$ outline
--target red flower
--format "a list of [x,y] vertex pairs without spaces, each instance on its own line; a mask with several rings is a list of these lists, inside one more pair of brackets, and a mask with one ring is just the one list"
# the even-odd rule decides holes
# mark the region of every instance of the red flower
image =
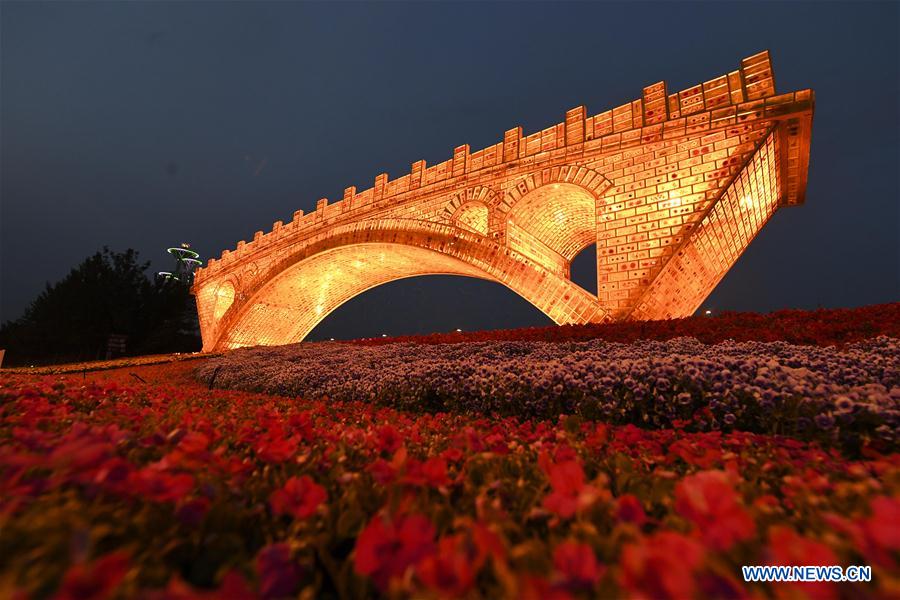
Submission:
[[564,518],[570,518],[578,511],[588,507],[601,497],[601,492],[593,486],[584,484],[585,476],[581,466],[577,460],[569,460],[560,463],[547,466],[552,492],[544,498],[543,504],[546,509]]
[[570,600],[574,597],[564,589],[557,586],[553,586],[546,580],[542,578],[529,575],[522,575],[518,581],[518,600]]
[[205,452],[210,442],[209,437],[203,433],[197,432],[189,432],[180,441],[177,446],[177,449],[187,455],[197,455]]
[[327,493],[325,489],[309,477],[305,475],[299,478],[295,477],[289,478],[283,487],[273,492],[270,497],[270,504],[273,511],[277,514],[287,514],[299,519],[304,519],[314,515],[317,509],[327,498]]
[[[826,545],[814,540],[801,536],[791,529],[783,526],[772,527],[769,536],[769,543],[770,565],[795,566],[827,566],[840,564],[832,550]],[[792,582],[781,584],[775,588],[776,595],[780,597],[793,597],[787,591],[793,588],[795,595],[798,590],[803,592],[811,598],[837,598],[836,587],[832,582]]]
[[900,499],[881,496],[871,500],[872,515],[861,522],[861,527],[865,540],[865,554],[871,561],[889,568],[893,566],[894,562],[890,555],[900,550]]
[[427,483],[433,487],[439,487],[444,486],[450,483],[447,472],[447,464],[444,458],[437,457],[431,457],[422,464],[422,472]]
[[718,550],[726,550],[737,542],[750,538],[755,533],[755,525],[751,517],[741,504],[739,496],[733,488],[728,474],[724,471],[705,471],[684,478],[675,488],[675,507],[677,512],[695,524],[699,535],[707,545]]
[[427,459],[423,464],[410,458],[406,465],[406,472],[402,480],[405,483],[416,485],[427,485],[436,488],[447,485],[450,483],[447,473],[447,465],[445,460],[439,456]]
[[111,597],[114,592],[127,573],[129,566],[129,558],[122,552],[113,552],[89,564],[78,564],[71,566],[64,576],[60,589],[56,596],[56,600],[99,600]]
[[[749,600],[751,597],[748,592],[739,581],[726,573],[720,572],[707,572],[701,574],[698,578],[699,597],[708,598],[726,598],[732,600]],[[758,596],[753,597],[758,600]]]
[[305,412],[293,413],[288,419],[288,423],[292,430],[296,431],[304,439],[313,439],[314,426],[312,417],[310,411],[303,411]]
[[628,592],[628,596],[636,600],[660,600],[689,598],[694,596],[696,587],[693,571],[702,561],[704,552],[699,543],[689,538],[673,532],[664,531],[625,546],[620,561],[621,568],[620,583]]
[[297,588],[301,577],[300,567],[292,560],[289,546],[285,543],[276,543],[262,548],[257,555],[256,566],[260,581],[260,594],[262,598],[281,598],[293,595]]
[[145,591],[139,596],[144,600],[258,600],[259,595],[251,591],[244,577],[237,570],[231,570],[223,576],[217,589],[206,591],[197,589],[185,582],[177,575],[172,576],[165,589]]
[[397,451],[403,443],[403,439],[395,428],[390,425],[384,425],[377,430],[377,449],[381,452],[393,453]]
[[599,581],[604,570],[598,563],[593,550],[589,545],[572,541],[566,541],[556,547],[553,558],[555,567],[563,576],[563,586],[570,589],[590,589]]
[[448,448],[441,453],[442,457],[451,462],[455,462],[461,459],[464,455],[462,451],[458,448]]
[[55,448],[50,457],[50,461],[58,468],[67,468],[75,472],[90,470],[106,460],[113,452],[113,448],[108,442],[88,436],[67,440]]
[[616,515],[619,521],[633,523],[638,526],[643,525],[647,520],[647,518],[640,500],[633,495],[626,494],[619,497],[616,502]]
[[462,596],[474,586],[476,577],[490,556],[497,568],[505,568],[505,550],[499,537],[482,523],[474,523],[471,528],[461,533],[440,539],[437,553],[424,558],[417,567],[417,572],[424,583],[442,596]]
[[508,454],[510,450],[505,435],[499,432],[495,432],[488,435],[484,438],[484,443],[490,452],[502,455]]
[[113,457],[104,462],[96,471],[92,482],[103,485],[110,489],[117,491],[121,491],[127,488],[127,483],[129,476],[132,471],[132,465],[127,461],[118,457]]
[[191,586],[176,575],[171,578],[164,590],[145,591],[140,597],[145,600],[258,600],[259,595],[252,592],[243,576],[236,570],[231,570],[223,576],[217,589],[207,591],[199,590]]
[[382,458],[378,458],[365,469],[371,474],[376,483],[383,486],[389,485],[395,478],[397,474],[396,470],[392,465]]
[[159,464],[168,467],[175,467],[190,470],[194,470],[207,468],[210,455],[207,449],[211,440],[206,434],[198,432],[190,432],[181,436],[175,448],[162,459]]
[[472,532],[473,539],[476,544],[485,555],[490,557],[495,561],[506,561],[506,551],[502,539],[484,523],[475,523],[472,527]]
[[257,454],[264,460],[268,462],[279,463],[284,462],[292,458],[297,449],[299,441],[298,437],[284,437],[275,435],[272,439],[268,439],[262,442],[256,449]]
[[416,514],[403,515],[392,518],[379,514],[374,517],[363,530],[357,539],[354,562],[356,572],[362,575],[369,576],[382,591],[386,590],[391,578],[402,576],[406,570],[434,552],[434,541],[435,529],[432,523],[424,516]]
[[189,474],[173,474],[149,467],[130,473],[129,484],[135,495],[142,496],[154,501],[163,502],[179,500],[190,492],[194,486],[194,477]]
[[696,440],[690,441],[686,439],[681,439],[672,443],[669,447],[670,456],[680,458],[688,464],[704,469],[709,469],[713,467],[722,460],[722,450]]
[[472,588],[477,573],[484,563],[486,556],[484,549],[478,547],[473,540],[464,534],[458,534],[442,538],[439,542],[437,553],[426,557],[416,570],[425,585],[445,596],[454,597],[463,595]]

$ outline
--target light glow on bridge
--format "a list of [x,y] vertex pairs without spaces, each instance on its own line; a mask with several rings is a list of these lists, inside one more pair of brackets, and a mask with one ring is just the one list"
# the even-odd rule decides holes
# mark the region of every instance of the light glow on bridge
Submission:
[[[260,232],[197,272],[194,286],[205,350],[300,341],[325,317],[349,299],[385,282],[425,274],[452,274],[498,281],[524,297],[557,323],[582,323],[618,319],[655,319],[687,316],[695,311],[777,209],[804,201],[813,105],[811,89],[776,95],[767,51],[743,60],[739,69],[677,93],[669,93],[663,81],[644,88],[640,98],[590,117],[583,106],[568,111],[563,122],[524,137],[520,128],[509,129],[499,143],[473,153],[466,144],[455,149],[450,160],[428,167],[423,160],[414,162],[409,173],[393,180],[381,173],[367,191],[348,187],[341,202],[320,200],[314,212],[297,211],[289,224],[277,221],[269,233]],[[594,296],[570,281],[570,263],[579,252],[596,242],[598,293]]]

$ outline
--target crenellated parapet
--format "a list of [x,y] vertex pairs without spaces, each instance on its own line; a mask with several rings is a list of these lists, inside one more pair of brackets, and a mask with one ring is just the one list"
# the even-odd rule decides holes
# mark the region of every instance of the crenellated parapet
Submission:
[[[498,172],[523,172],[554,161],[574,161],[661,141],[700,134],[732,126],[789,117],[813,109],[814,97],[811,89],[776,95],[769,53],[765,51],[743,60],[739,69],[669,95],[664,81],[645,87],[640,98],[593,116],[587,116],[585,106],[580,106],[567,111],[563,121],[524,137],[520,126],[507,130],[500,142],[472,153],[467,143],[455,148],[450,159],[429,167],[424,160],[413,161],[410,173],[391,181],[386,172],[376,176],[372,187],[358,192],[355,186],[346,187],[342,200],[319,199],[313,212],[295,211],[290,222],[275,221],[269,232],[256,231],[251,242],[239,242],[234,250],[224,250],[220,258],[208,260],[208,265],[195,273],[198,280],[212,277],[248,253],[258,251],[287,237],[302,236],[325,223],[343,222],[416,199],[427,193],[492,182]],[[801,155],[797,142],[791,168],[794,172],[785,204],[803,203],[807,156]],[[808,131],[797,131],[796,136],[808,135]]]

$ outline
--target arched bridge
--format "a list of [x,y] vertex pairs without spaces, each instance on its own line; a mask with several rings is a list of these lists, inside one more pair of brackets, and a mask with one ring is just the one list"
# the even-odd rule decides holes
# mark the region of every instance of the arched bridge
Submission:
[[[392,181],[382,173],[366,191],[347,188],[341,201],[320,200],[314,213],[295,212],[289,224],[276,220],[270,233],[256,232],[251,243],[242,241],[196,273],[194,287],[205,351],[300,341],[332,311],[356,295],[388,281],[425,274],[454,274],[498,281],[524,297],[559,324],[625,319],[662,319],[693,314],[777,208],[804,202],[814,98],[811,89],[776,95],[768,51],[745,59],[737,70],[671,95],[664,81],[644,88],[641,98],[590,117],[583,106],[567,111],[564,122],[524,137],[520,127],[507,131],[501,142],[474,153],[460,145],[449,160],[427,168],[424,161],[413,162],[410,173]],[[574,256],[596,242],[598,294],[594,295],[571,282],[569,268]]]

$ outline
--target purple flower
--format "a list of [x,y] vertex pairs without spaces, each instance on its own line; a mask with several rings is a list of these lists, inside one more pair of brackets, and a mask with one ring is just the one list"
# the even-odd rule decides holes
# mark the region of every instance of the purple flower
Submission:
[[275,543],[261,549],[257,556],[257,570],[260,581],[260,594],[262,598],[279,598],[293,595],[299,585],[301,574],[299,566],[291,560],[289,544],[283,543]]

